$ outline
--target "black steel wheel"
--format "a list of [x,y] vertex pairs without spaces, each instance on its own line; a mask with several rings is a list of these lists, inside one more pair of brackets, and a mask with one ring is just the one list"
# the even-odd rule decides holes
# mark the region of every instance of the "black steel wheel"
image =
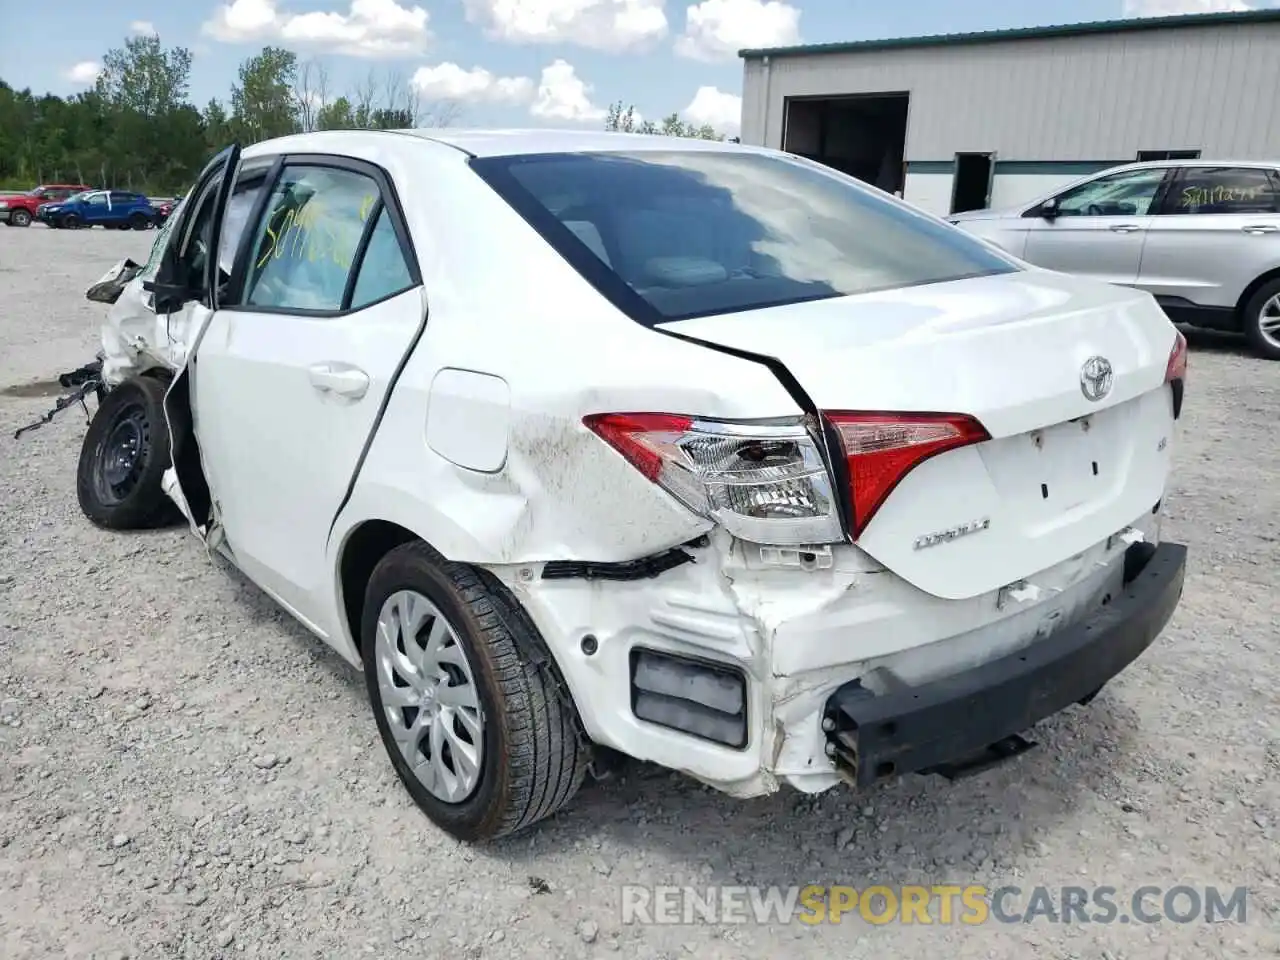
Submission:
[[121,384],[105,395],[84,438],[77,471],[77,494],[82,511],[96,525],[109,529],[147,529],[175,522],[182,516],[162,489],[162,476],[171,463],[170,436],[162,406],[167,385],[155,377],[136,377]]

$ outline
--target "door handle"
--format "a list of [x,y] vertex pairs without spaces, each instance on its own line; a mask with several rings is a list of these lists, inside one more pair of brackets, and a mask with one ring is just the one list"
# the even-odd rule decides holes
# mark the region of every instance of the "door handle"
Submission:
[[370,384],[370,378],[364,371],[351,365],[334,362],[314,364],[307,369],[311,384],[322,393],[330,393],[353,399],[358,399],[364,396]]
[[1261,225],[1250,225],[1242,227],[1242,231],[1252,235],[1259,235],[1270,234],[1280,232],[1280,226],[1266,224]]
[[1112,232],[1123,233],[1131,233],[1140,230],[1140,226],[1133,224],[1119,224],[1117,225],[1113,225],[1109,228]]

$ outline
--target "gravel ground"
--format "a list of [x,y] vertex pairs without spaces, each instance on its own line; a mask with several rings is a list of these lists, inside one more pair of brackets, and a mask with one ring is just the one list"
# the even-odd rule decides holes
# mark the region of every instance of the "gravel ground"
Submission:
[[[1002,769],[956,784],[911,777],[862,797],[840,789],[813,800],[791,793],[740,803],[644,765],[584,790],[568,811],[531,833],[487,848],[465,848],[444,837],[412,806],[381,752],[359,676],[182,532],[116,536],[95,529],[78,513],[72,476],[85,422],[73,412],[15,443],[11,430],[50,407],[50,398],[0,394],[0,956],[13,960],[62,957],[545,957],[862,958],[929,956],[1016,958],[1256,957],[1280,952],[1277,839],[1280,816],[1280,598],[1274,587],[1280,501],[1280,448],[1274,437],[1280,366],[1251,358],[1237,341],[1193,334],[1190,385],[1164,534],[1192,547],[1185,599],[1159,644],[1092,703],[1042,725],[1041,748]],[[900,925],[631,925],[620,922],[622,884],[812,884],[960,883],[1116,887],[1122,905],[1139,885],[1249,887],[1248,918],[1242,923]],[[20,393],[93,357],[100,307],[83,300],[83,290],[120,256],[143,257],[155,233],[61,232],[0,228],[0,386]]]

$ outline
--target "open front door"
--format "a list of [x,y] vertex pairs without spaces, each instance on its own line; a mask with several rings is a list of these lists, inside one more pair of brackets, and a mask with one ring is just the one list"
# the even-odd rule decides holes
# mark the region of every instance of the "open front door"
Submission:
[[186,348],[178,355],[182,362],[165,398],[166,417],[170,427],[172,467],[164,474],[163,487],[200,538],[207,539],[212,519],[211,505],[190,413],[190,360],[215,307],[219,276],[219,246],[222,220],[240,156],[239,144],[233,144],[216,155],[206,166],[186,202],[178,212],[152,278],[144,281],[143,288],[152,297],[155,311],[167,317],[169,340]]

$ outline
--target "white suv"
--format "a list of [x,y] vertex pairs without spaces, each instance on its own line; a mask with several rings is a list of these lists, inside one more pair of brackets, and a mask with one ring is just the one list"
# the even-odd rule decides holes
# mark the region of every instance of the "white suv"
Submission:
[[107,391],[83,443],[79,495],[87,516],[110,529],[159,525],[179,509],[195,532],[364,673],[376,723],[398,775],[432,820],[460,839],[492,838],[549,816],[572,796],[596,756],[629,755],[679,770],[738,797],[874,783],[913,771],[956,775],[1022,752],[1029,725],[1095,693],[1154,641],[1181,597],[1186,548],[1159,542],[1159,517],[1185,378],[1185,344],[1150,295],[1031,268],[876,190],[808,161],[757,148],[622,134],[436,131],[311,133],[226,151],[211,163],[141,271],[113,271],[119,295],[103,331]]
[[1085,178],[1034,202],[1006,211],[983,210],[951,215],[950,222],[1028,261],[1047,268],[1136,287],[1153,294],[1173,320],[1213,329],[1244,332],[1258,355],[1280,361],[1280,164],[1186,160],[1134,163]]

